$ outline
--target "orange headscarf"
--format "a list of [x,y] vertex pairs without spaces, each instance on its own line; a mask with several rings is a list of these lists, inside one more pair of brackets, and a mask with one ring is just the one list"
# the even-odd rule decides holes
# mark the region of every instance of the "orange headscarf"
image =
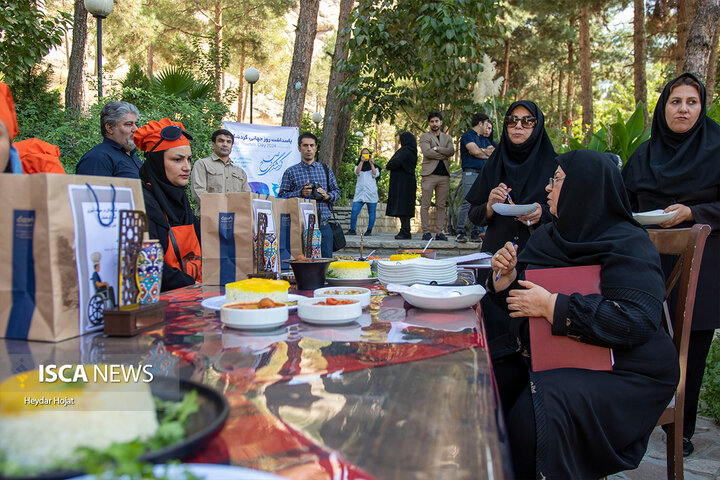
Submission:
[[[176,140],[162,139],[161,132],[162,129],[169,126],[175,126],[180,128],[184,132],[186,132],[182,123],[173,121],[167,118],[164,118],[159,121],[151,121],[137,130],[134,134],[133,140],[139,149],[145,152],[149,152],[157,145],[154,151],[161,151],[176,147],[190,144],[189,141],[192,137],[186,133],[180,135]],[[158,144],[162,140],[162,142]]]
[[8,129],[11,142],[18,133],[18,127],[13,98],[8,85],[3,82],[0,82],[0,120],[5,124]]
[[13,144],[17,149],[22,165],[23,173],[27,174],[40,173],[57,173],[64,174],[65,171],[60,161],[60,151],[58,147],[54,145],[36,138],[26,139]]

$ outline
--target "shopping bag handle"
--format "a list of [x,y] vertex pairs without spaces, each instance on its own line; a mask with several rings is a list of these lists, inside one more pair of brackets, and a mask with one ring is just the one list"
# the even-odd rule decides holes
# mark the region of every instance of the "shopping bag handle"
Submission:
[[113,194],[111,204],[111,216],[110,220],[106,223],[102,220],[100,213],[99,201],[96,194],[91,186],[87,182],[86,185],[88,189],[89,189],[95,201],[97,209],[97,215],[99,223],[105,227],[111,226],[114,221],[115,217],[115,209],[116,191],[114,185],[110,184]]

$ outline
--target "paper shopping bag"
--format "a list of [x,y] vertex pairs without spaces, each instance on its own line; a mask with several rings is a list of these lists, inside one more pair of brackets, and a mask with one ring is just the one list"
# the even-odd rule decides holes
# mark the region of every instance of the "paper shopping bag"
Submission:
[[252,204],[253,194],[249,192],[220,194],[206,193],[201,195],[201,231],[203,283],[209,285],[222,285],[244,279],[254,271],[253,260],[253,243]]
[[0,250],[0,336],[7,338],[48,341],[59,341],[101,328],[102,310],[111,306],[118,279],[117,265],[119,209],[144,209],[141,183],[136,179],[88,176],[41,174],[27,175],[0,174],[0,223],[6,228],[0,229],[0,241],[5,247]]

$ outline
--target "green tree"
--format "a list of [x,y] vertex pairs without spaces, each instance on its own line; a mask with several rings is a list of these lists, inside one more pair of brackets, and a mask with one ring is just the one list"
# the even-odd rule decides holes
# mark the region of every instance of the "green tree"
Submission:
[[45,55],[53,48],[61,44],[65,31],[72,22],[72,15],[62,12],[55,16],[48,17],[41,11],[36,2],[28,0],[0,0],[0,71],[5,82],[11,85],[23,82],[27,83],[36,64],[40,63]]
[[484,49],[493,44],[493,32],[500,28],[494,21],[498,11],[498,2],[491,0],[476,1],[458,0],[451,2],[425,2],[418,0],[383,0],[376,2],[361,1],[354,10],[351,21],[352,36],[349,42],[349,58],[340,64],[350,75],[339,89],[341,96],[355,97],[354,104],[358,117],[367,123],[386,120],[395,121],[398,114],[403,115],[398,123],[413,126],[416,131],[423,128],[428,110],[443,110],[445,123],[454,135],[461,120],[478,108],[472,97],[472,90],[480,69],[480,62]]

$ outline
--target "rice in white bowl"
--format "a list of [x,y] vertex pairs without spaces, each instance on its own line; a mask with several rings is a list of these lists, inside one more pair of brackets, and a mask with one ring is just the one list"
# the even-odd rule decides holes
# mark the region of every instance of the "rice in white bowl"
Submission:
[[328,274],[334,278],[343,279],[368,279],[371,275],[370,262],[360,261],[336,261],[329,264]]
[[[30,371],[22,385],[17,374],[0,384],[0,457],[10,464],[40,472],[54,468],[58,462],[73,464],[73,453],[79,447],[84,446],[96,449],[105,449],[113,443],[124,443],[136,440],[144,441],[153,436],[159,427],[155,406],[148,383],[75,383],[71,384],[39,383],[37,371]],[[28,398],[36,402],[49,401],[50,405],[28,403]],[[62,406],[61,401],[73,403]]]

